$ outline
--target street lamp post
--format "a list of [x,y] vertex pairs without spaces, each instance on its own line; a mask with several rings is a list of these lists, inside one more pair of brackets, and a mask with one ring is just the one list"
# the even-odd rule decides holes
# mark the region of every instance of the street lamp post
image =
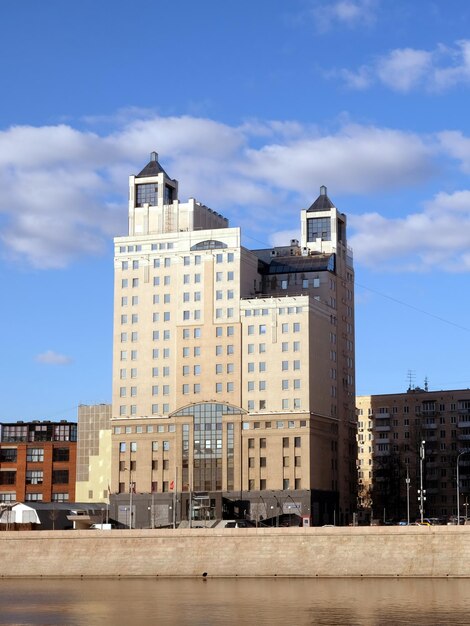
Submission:
[[470,450],[464,450],[457,455],[456,469],[457,497],[457,525],[460,525],[460,496],[459,494],[460,490],[459,467],[459,465],[460,457],[466,454],[470,453]]
[[129,471],[129,529],[132,529],[132,517],[133,497],[133,493],[132,472],[132,468],[131,464],[130,464],[129,468],[124,468],[124,471]]
[[420,489],[419,493],[420,509],[420,518],[422,524],[424,520],[424,509],[425,493],[423,489],[423,463],[425,456],[425,441],[421,441],[420,450]]
[[130,529],[134,528],[133,527],[133,492],[132,471],[132,467],[130,464],[129,473],[130,494],[129,498],[130,504]]
[[407,465],[407,475],[405,480],[406,484],[407,494],[407,525],[410,525],[410,483],[411,481],[409,475],[409,469]]

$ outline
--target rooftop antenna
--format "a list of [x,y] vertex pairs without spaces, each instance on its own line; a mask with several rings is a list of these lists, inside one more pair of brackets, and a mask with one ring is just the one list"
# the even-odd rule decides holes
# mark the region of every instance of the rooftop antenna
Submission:
[[424,389],[427,393],[429,389],[428,381],[428,377],[426,376],[424,380]]
[[407,374],[408,382],[408,391],[410,391],[415,388],[414,387],[415,372],[414,371],[410,369]]

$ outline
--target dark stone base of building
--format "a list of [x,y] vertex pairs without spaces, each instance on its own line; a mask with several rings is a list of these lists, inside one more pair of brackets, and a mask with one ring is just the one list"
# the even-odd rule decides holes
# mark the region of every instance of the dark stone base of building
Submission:
[[[248,520],[255,526],[301,526],[333,524],[341,525],[347,522],[338,507],[337,494],[333,492],[295,490],[289,491],[212,492],[152,493],[124,493],[111,495],[110,517],[122,528],[153,528],[176,527],[181,524],[196,527],[212,527],[222,520]],[[132,509],[132,524],[129,516]]]

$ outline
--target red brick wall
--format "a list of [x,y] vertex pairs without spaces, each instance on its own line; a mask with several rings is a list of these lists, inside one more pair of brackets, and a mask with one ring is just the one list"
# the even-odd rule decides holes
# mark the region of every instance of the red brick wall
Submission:
[[[42,502],[51,502],[53,493],[68,493],[70,502],[75,502],[76,462],[76,442],[37,442],[33,443],[0,443],[0,449],[7,448],[17,448],[17,463],[0,462],[0,470],[16,469],[16,485],[0,485],[0,493],[16,491],[16,500],[22,502],[26,501],[26,493],[41,493],[43,497]],[[26,470],[43,470],[43,485],[26,485]],[[26,462],[27,448],[42,448],[44,452],[44,462]],[[52,474],[53,470],[69,470],[69,483],[52,485]],[[63,461],[53,462],[53,448],[69,448],[69,462]]]

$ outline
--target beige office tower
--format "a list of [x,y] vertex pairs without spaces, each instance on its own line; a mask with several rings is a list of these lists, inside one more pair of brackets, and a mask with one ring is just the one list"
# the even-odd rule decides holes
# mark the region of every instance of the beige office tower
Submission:
[[354,358],[354,307],[352,255],[346,240],[346,217],[330,202],[324,186],[311,208],[301,211],[301,240],[282,247],[251,251],[241,245],[241,229],[230,227],[223,216],[191,198],[185,204],[178,200],[178,185],[162,168],[154,152],[149,163],[138,175],[129,178],[129,236],[115,238],[115,276],[112,450],[112,499],[119,522],[135,527],[158,526],[187,520],[208,523],[223,516],[248,518],[257,523],[285,523],[293,519],[315,524],[349,522],[356,505],[356,436]]

